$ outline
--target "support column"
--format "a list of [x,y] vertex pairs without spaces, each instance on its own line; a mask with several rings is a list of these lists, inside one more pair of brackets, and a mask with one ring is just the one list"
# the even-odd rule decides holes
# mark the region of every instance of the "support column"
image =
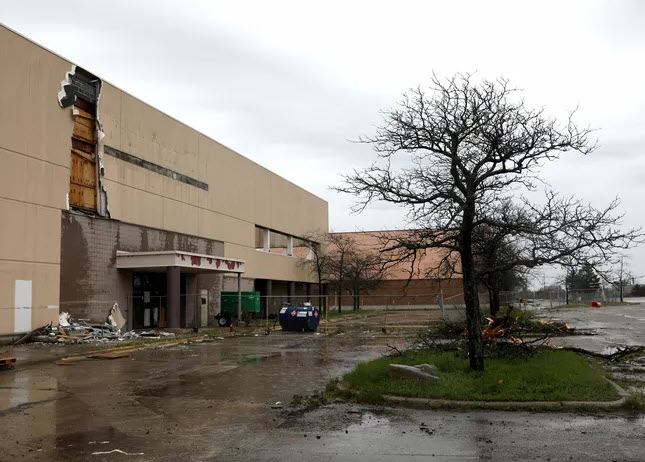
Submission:
[[237,294],[238,298],[237,303],[237,317],[238,323],[241,319],[242,306],[241,287],[241,273],[237,273]]
[[177,266],[172,266],[167,268],[167,313],[168,327],[173,328],[180,328],[180,268]]
[[288,301],[289,303],[293,303],[294,298],[295,294],[295,282],[293,281],[289,281],[288,284]]
[[306,285],[306,295],[308,300],[307,301],[311,302],[312,288],[312,283],[307,282]]
[[266,280],[266,288],[265,292],[266,298],[264,309],[266,310],[263,317],[267,317],[270,311],[270,309],[273,305],[273,300],[271,296],[272,294],[272,280]]

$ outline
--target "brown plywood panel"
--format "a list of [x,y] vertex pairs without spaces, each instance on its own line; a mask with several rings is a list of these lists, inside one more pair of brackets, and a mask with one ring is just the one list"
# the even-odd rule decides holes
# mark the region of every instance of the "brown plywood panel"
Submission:
[[92,152],[85,152],[85,151],[72,148],[71,153],[72,151],[72,154],[91,162],[95,162],[95,154]]
[[73,137],[77,137],[84,141],[92,143],[96,142],[94,123],[92,120],[91,127],[81,122],[81,121],[85,121],[89,120],[78,117],[75,120],[73,132]]
[[93,134],[95,120],[77,116],[75,120],[74,129],[74,136],[72,140],[73,147],[70,154],[70,186],[69,201],[71,206],[89,209],[96,210],[96,170],[95,145],[77,138],[78,134],[87,136],[90,132]]
[[93,131],[95,130],[95,119],[92,117],[86,117],[79,115],[78,114],[75,118],[75,124],[78,124],[83,126]]
[[77,104],[75,108],[76,115],[74,121],[74,126],[72,140],[72,148],[70,158],[70,186],[69,201],[71,206],[96,210],[96,122],[94,114],[95,110],[93,106],[89,105]]
[[85,111],[93,115],[96,111],[96,106],[92,103],[90,103],[80,98],[77,98],[74,104],[75,108],[84,110]]
[[75,184],[70,184],[70,189],[69,198],[71,206],[94,210],[96,210],[96,191],[94,188],[90,188],[82,186]]
[[77,138],[72,138],[72,148],[81,151],[88,153],[93,154],[96,152],[96,146],[94,143],[90,143]]
[[95,162],[84,157],[82,157],[73,152],[72,151],[71,160],[70,182],[84,186],[92,187],[96,187],[96,175]]
[[82,108],[75,106],[77,117],[81,117],[94,120],[95,118],[93,108],[91,112]]

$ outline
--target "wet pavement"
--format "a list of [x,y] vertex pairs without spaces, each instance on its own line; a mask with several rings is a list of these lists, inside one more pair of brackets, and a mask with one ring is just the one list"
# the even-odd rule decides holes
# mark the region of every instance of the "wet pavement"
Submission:
[[[402,346],[402,338],[368,332],[351,332],[334,336],[276,333],[266,336],[237,338],[131,352],[129,357],[111,360],[83,360],[63,367],[44,360],[44,352],[31,353],[41,359],[0,373],[0,433],[3,437],[0,461],[30,460],[49,461],[198,461],[263,460],[267,461],[338,460],[374,461],[397,460],[645,460],[645,421],[641,415],[582,415],[559,413],[461,412],[377,408],[347,404],[330,404],[309,412],[294,412],[288,405],[294,395],[306,395],[321,389],[331,379],[341,376],[359,362],[380,356],[388,351],[387,343]],[[603,334],[589,338],[601,343],[618,333],[638,342],[641,326],[614,326],[622,312],[590,313],[567,311],[566,316],[581,316],[583,321],[600,326]],[[623,314],[639,317],[640,310],[624,310]]]
[[625,345],[633,346],[640,345],[645,345],[645,304],[624,306],[605,306],[598,308],[563,308],[555,310],[543,310],[538,313],[543,317],[554,320],[567,322],[577,328],[593,332],[594,336],[574,336],[555,339],[554,343],[560,343],[565,345],[583,348],[598,352],[604,352],[616,346]]

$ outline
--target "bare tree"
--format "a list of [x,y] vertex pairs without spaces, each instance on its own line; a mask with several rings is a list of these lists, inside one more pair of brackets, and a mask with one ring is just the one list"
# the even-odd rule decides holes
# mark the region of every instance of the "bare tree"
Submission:
[[316,277],[318,287],[319,301],[319,306],[322,310],[323,304],[324,285],[329,283],[330,274],[332,270],[333,262],[333,257],[330,252],[329,243],[330,239],[328,233],[314,231],[306,234],[302,237],[307,255],[302,255],[298,265],[308,270]]
[[495,272],[487,271],[488,269],[502,266],[518,258],[519,250],[516,244],[504,229],[481,226],[474,232],[473,249],[475,257],[476,272],[481,275],[481,283],[488,288],[490,313],[494,318],[500,310],[500,294],[502,290],[511,291],[519,287],[526,287],[526,277],[527,269],[521,266],[515,266],[511,268]]
[[634,284],[634,280],[640,276],[635,276],[629,269],[629,265],[624,255],[618,255],[612,265],[596,268],[594,269],[601,279],[617,290],[619,294],[619,299],[621,303],[624,302],[624,295],[626,286]]
[[350,259],[357,251],[357,246],[355,240],[348,236],[343,234],[335,234],[333,233],[329,235],[329,246],[328,250],[331,259],[330,266],[330,283],[335,289],[338,296],[338,312],[342,312],[342,298],[343,294],[346,289],[345,282],[348,276],[348,272],[350,268]]
[[[473,81],[471,76],[460,74],[446,80],[433,77],[429,95],[421,88],[412,89],[395,108],[384,111],[384,121],[374,135],[360,140],[372,145],[381,159],[370,167],[345,176],[345,184],[336,190],[358,196],[355,210],[360,211],[370,202],[379,200],[406,207],[409,221],[417,230],[391,242],[389,248],[409,251],[412,259],[418,249],[433,248],[443,249],[449,257],[458,256],[462,276],[468,333],[468,351],[472,370],[483,370],[484,362],[478,284],[487,275],[522,266],[527,268],[559,262],[566,258],[579,261],[604,258],[616,248],[627,248],[641,235],[638,230],[623,232],[618,227],[620,216],[614,215],[620,203],[617,198],[603,209],[597,209],[572,198],[562,197],[545,188],[545,202],[538,205],[522,195],[522,191],[534,190],[540,181],[537,172],[545,162],[557,159],[563,152],[591,153],[597,145],[590,138],[591,129],[578,127],[570,117],[563,125],[545,115],[544,109],[530,109],[505,79]],[[475,243],[478,229],[484,226],[512,237],[518,244],[519,254],[495,265],[478,268],[476,264]],[[400,166],[399,154],[405,155],[404,164]]]
[[371,250],[355,250],[347,255],[347,259],[345,275],[347,286],[353,297],[353,309],[356,310],[360,309],[360,295],[367,293],[379,287],[383,282],[387,274],[387,261],[382,260],[381,255]]

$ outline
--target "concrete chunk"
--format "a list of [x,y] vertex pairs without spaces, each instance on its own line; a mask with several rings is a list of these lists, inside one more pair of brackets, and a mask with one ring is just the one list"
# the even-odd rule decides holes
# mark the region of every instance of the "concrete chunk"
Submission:
[[422,371],[435,376],[438,375],[438,369],[436,366],[429,364],[422,364],[420,365],[414,366]]
[[[419,367],[397,364],[390,364],[387,368],[386,373],[387,377],[393,379],[407,378],[408,379],[419,379],[434,382],[438,381],[438,377],[419,368]],[[423,365],[427,367],[431,365]]]

